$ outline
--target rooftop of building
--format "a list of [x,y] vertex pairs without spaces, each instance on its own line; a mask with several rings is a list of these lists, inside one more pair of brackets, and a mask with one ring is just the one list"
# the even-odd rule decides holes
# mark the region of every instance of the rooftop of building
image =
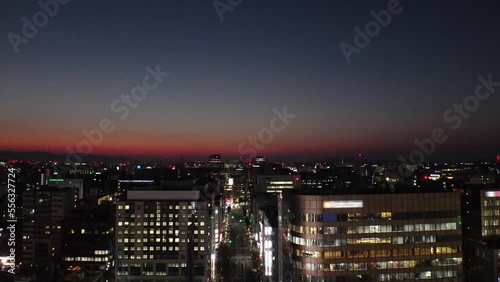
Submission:
[[156,201],[160,200],[177,201],[187,200],[192,201],[197,201],[201,199],[200,194],[201,196],[200,190],[184,190],[174,189],[170,190],[156,189],[145,190],[142,189],[138,190],[131,190],[127,191],[127,200],[141,200]]
[[303,195],[362,195],[385,194],[402,194],[425,193],[439,193],[454,192],[455,190],[451,189],[447,189],[432,187],[424,188],[426,187],[417,188],[397,187],[392,189],[388,187],[386,188],[373,188],[362,187],[355,189],[322,189],[318,188],[296,189],[288,189],[283,191],[290,194]]
[[217,183],[208,180],[204,181],[184,180],[174,180],[170,181],[162,181],[160,185],[152,185],[140,187],[133,187],[127,190],[127,200],[190,200],[194,201],[201,200],[204,198],[209,198],[214,192],[218,197],[220,189],[217,188]]
[[74,192],[76,188],[68,187],[60,188],[52,186],[47,186],[43,185],[45,186],[41,186],[37,189],[30,188],[25,191],[34,192],[57,192],[72,191]]

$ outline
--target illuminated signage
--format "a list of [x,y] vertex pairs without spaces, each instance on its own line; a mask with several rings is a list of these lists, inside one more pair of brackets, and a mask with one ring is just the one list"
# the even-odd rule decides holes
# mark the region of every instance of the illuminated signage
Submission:
[[485,197],[500,197],[500,191],[486,191],[485,193]]
[[363,208],[363,201],[361,200],[352,200],[350,201],[324,201],[323,204],[323,208],[327,209],[338,208]]
[[49,179],[49,182],[64,182],[64,179],[58,179],[53,178]]

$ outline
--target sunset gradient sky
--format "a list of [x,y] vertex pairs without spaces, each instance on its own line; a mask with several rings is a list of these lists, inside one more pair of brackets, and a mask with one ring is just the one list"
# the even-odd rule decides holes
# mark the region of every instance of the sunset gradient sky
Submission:
[[[0,114],[0,150],[66,152],[65,146],[74,146],[84,138],[81,131],[97,128],[101,119],[110,118],[117,127],[113,133],[105,135],[102,144],[93,148],[93,153],[108,155],[175,157],[204,157],[214,152],[229,157],[238,156],[238,145],[269,125],[273,108],[282,109],[285,105],[289,112],[297,115],[259,154],[280,157],[287,155],[299,158],[333,157],[336,151],[347,157],[361,152],[371,158],[395,159],[400,154],[407,155],[416,148],[414,139],[428,138],[435,127],[442,127],[450,137],[430,159],[493,158],[500,152],[500,126],[498,121],[499,89],[455,131],[442,118],[445,111],[474,93],[478,76],[492,75],[500,82],[500,42],[498,34],[500,6],[498,1],[400,1],[405,10],[393,16],[389,25],[348,64],[339,48],[341,41],[353,44],[354,26],[362,27],[373,19],[369,12],[386,8],[388,1],[265,1],[245,0],[221,21],[210,1],[70,1],[26,44],[19,45],[20,53],[16,55],[6,35],[10,32],[21,34],[22,17],[31,18],[40,8],[36,2],[8,0],[0,2],[0,33],[4,35],[0,45]],[[112,102],[141,82],[146,73],[145,67],[158,65],[170,75],[123,121],[109,108]]]

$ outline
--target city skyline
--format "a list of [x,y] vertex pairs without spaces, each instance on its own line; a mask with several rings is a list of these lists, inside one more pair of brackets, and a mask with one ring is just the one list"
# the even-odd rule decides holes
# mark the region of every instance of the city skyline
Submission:
[[[82,3],[73,1],[59,7],[58,13],[25,44],[20,44],[16,55],[7,35],[0,48],[2,61],[6,67],[0,71],[0,86],[7,99],[0,107],[4,123],[0,150],[41,151],[63,154],[86,138],[82,131],[96,129],[103,118],[110,118],[117,129],[104,135],[103,141],[92,148],[92,154],[137,157],[163,156],[197,158],[216,152],[232,158],[240,156],[239,145],[269,126],[274,109],[286,109],[297,116],[257,154],[278,158],[285,156],[300,159],[341,156],[354,156],[361,153],[373,159],[397,159],[399,155],[407,156],[417,148],[414,141],[429,138],[435,128],[443,128],[449,139],[438,146],[428,160],[488,159],[499,154],[500,129],[494,118],[498,96],[494,91],[456,130],[451,128],[456,123],[443,118],[444,113],[475,93],[479,76],[500,82],[497,70],[499,40],[493,34],[500,6],[494,2],[474,5],[461,1],[437,3],[430,9],[423,3],[400,1],[401,12],[392,16],[389,24],[358,54],[351,55],[349,64],[338,45],[343,42],[353,45],[356,27],[362,28],[375,18],[370,12],[386,9],[389,1],[379,1],[368,4],[319,2],[313,6],[300,0],[286,4],[243,1],[221,20],[211,2],[178,1],[167,3],[152,0],[147,7],[132,2]],[[122,112],[112,110],[113,102],[143,82],[148,66],[169,73],[125,119],[120,119]],[[6,12],[0,32],[22,34],[23,16],[30,20],[41,8],[37,3],[22,4],[13,1],[2,3]]]
[[496,117],[500,99],[500,36],[500,1],[435,1],[387,0],[368,1],[162,0],[45,0],[27,1],[5,0],[0,1],[0,94],[0,282],[44,282],[247,282],[334,282],[427,281],[457,282],[500,281],[500,124]]

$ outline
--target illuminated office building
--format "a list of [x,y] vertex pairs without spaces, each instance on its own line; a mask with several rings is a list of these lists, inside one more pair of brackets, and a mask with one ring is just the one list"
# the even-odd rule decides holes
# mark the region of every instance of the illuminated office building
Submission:
[[500,241],[500,190],[488,189],[468,188],[463,190],[463,202],[464,236],[473,239],[485,241]]
[[117,202],[116,221],[116,261],[115,276],[117,282],[132,281],[190,281],[203,282],[212,275],[210,270],[214,268],[209,258],[215,253],[212,249],[212,222],[211,211],[213,207],[211,201],[203,198],[203,191],[195,189],[173,189],[163,190],[159,187],[147,187],[142,189],[128,189],[126,200]]
[[352,281],[401,281],[429,279],[433,281],[462,281],[462,243],[460,209],[460,193],[455,192],[372,194],[337,194],[319,189],[291,190],[284,192],[284,206],[288,219],[288,240],[293,274],[298,281],[333,281],[337,282]]
[[295,189],[300,189],[301,184],[299,175],[279,175],[258,175],[256,179],[255,189],[252,204],[252,222],[255,239],[259,248],[263,263],[263,272],[262,281],[283,281],[283,244],[282,240],[284,232],[282,221],[282,209],[281,207],[283,191]]
[[462,204],[463,208],[463,220],[465,275],[465,281],[469,282],[482,281],[500,281],[500,189],[490,189],[464,188],[462,190],[463,200]]
[[282,269],[279,266],[279,254],[278,250],[281,246],[278,243],[279,227],[278,218],[278,214],[276,214],[276,209],[271,206],[267,206],[260,210],[259,211],[259,228],[257,229],[259,232],[255,234],[255,240],[262,262],[261,281],[267,282],[270,281],[277,281],[281,276]]
[[301,183],[299,175],[257,175],[256,187],[255,191],[261,193],[280,193],[285,190],[290,189],[295,189],[300,188]]

